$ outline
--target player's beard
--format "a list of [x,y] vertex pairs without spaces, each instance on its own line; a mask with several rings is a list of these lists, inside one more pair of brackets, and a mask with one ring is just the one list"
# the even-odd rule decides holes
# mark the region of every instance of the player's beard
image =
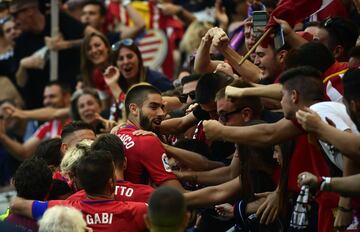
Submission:
[[152,126],[152,124],[148,117],[144,115],[142,111],[140,111],[140,123],[141,129],[148,131],[151,131],[157,133],[157,132]]

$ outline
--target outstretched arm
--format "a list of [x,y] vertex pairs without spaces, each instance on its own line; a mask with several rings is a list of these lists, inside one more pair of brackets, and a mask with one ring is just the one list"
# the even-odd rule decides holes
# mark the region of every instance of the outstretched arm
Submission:
[[[358,175],[354,175],[345,177],[331,177],[328,183],[326,183],[325,182],[323,191],[337,192],[344,196],[353,197],[357,198],[360,197],[360,174],[356,174]],[[315,189],[320,187],[320,184],[322,180],[319,180],[316,176],[311,173],[307,172],[303,172],[298,175],[298,184],[301,185],[308,185]]]
[[250,146],[265,146],[270,145],[279,144],[286,140],[291,139],[301,134],[301,130],[294,125],[291,121],[286,119],[283,119],[277,122],[269,124],[269,123],[260,124],[252,126],[237,127],[229,126],[225,126],[214,120],[204,121],[203,124],[205,133],[207,139],[214,140],[218,140],[220,139],[236,143],[238,143]]
[[192,112],[184,116],[179,118],[175,118],[164,120],[162,122],[160,128],[161,133],[164,134],[177,134],[185,132],[186,130],[195,125],[198,121],[195,117],[193,113]]
[[232,180],[220,185],[208,187],[196,191],[185,193],[184,195],[186,200],[189,207],[201,207],[212,206],[212,205],[224,203],[230,200],[236,199],[238,195],[241,188],[241,184],[238,176]]
[[29,120],[49,121],[50,120],[57,119],[66,118],[70,116],[70,110],[68,107],[59,109],[51,108],[53,107],[48,107],[40,108],[32,110],[23,110],[16,107],[11,104],[7,103],[4,103],[1,108],[3,109],[4,115],[6,117],[10,117]]
[[166,151],[169,156],[174,158],[181,163],[187,167],[195,171],[205,171],[210,170],[224,166],[224,164],[220,162],[214,161],[209,160],[203,156],[197,153],[183,149],[171,146],[172,145],[163,144],[164,147]]
[[226,87],[226,92],[225,92],[227,96],[232,97],[238,98],[246,96],[254,96],[270,98],[277,100],[281,100],[282,96],[282,85],[280,84],[273,84],[269,85],[265,85],[253,87],[244,88],[240,88],[229,86]]
[[188,171],[174,172],[180,180],[188,181],[192,181],[198,183],[198,184],[211,185],[216,185],[224,183],[233,179],[234,178],[239,175],[240,169],[240,164],[239,157],[237,152],[235,152],[233,156],[231,164],[229,166],[221,167],[208,171]]

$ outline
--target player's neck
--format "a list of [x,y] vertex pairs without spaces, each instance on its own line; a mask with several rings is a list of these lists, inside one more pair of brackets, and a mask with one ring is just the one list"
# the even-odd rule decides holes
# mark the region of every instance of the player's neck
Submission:
[[115,172],[116,180],[124,180],[124,177],[123,170],[120,170],[116,169]]
[[87,192],[87,197],[88,199],[99,200],[112,200],[114,198],[113,195],[105,194],[106,193],[102,194],[88,194]]
[[131,125],[139,129],[141,129],[140,125],[141,124],[134,119],[135,118],[129,117],[127,121],[127,124]]

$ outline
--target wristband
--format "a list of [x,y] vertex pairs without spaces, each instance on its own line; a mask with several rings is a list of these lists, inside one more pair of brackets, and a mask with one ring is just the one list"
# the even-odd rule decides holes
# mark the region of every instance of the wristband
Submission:
[[35,200],[32,205],[32,216],[35,220],[39,220],[45,212],[47,210],[48,206],[48,202],[46,201],[39,201]]
[[322,180],[320,186],[320,191],[330,191],[330,187],[331,177],[322,177]]

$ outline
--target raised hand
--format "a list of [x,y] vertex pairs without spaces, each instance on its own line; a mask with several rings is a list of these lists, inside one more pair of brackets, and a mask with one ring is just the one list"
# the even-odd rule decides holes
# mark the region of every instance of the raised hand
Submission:
[[106,83],[109,86],[113,86],[111,85],[117,84],[120,77],[120,72],[118,68],[114,66],[109,66],[105,71],[103,74],[104,75],[104,79]]

